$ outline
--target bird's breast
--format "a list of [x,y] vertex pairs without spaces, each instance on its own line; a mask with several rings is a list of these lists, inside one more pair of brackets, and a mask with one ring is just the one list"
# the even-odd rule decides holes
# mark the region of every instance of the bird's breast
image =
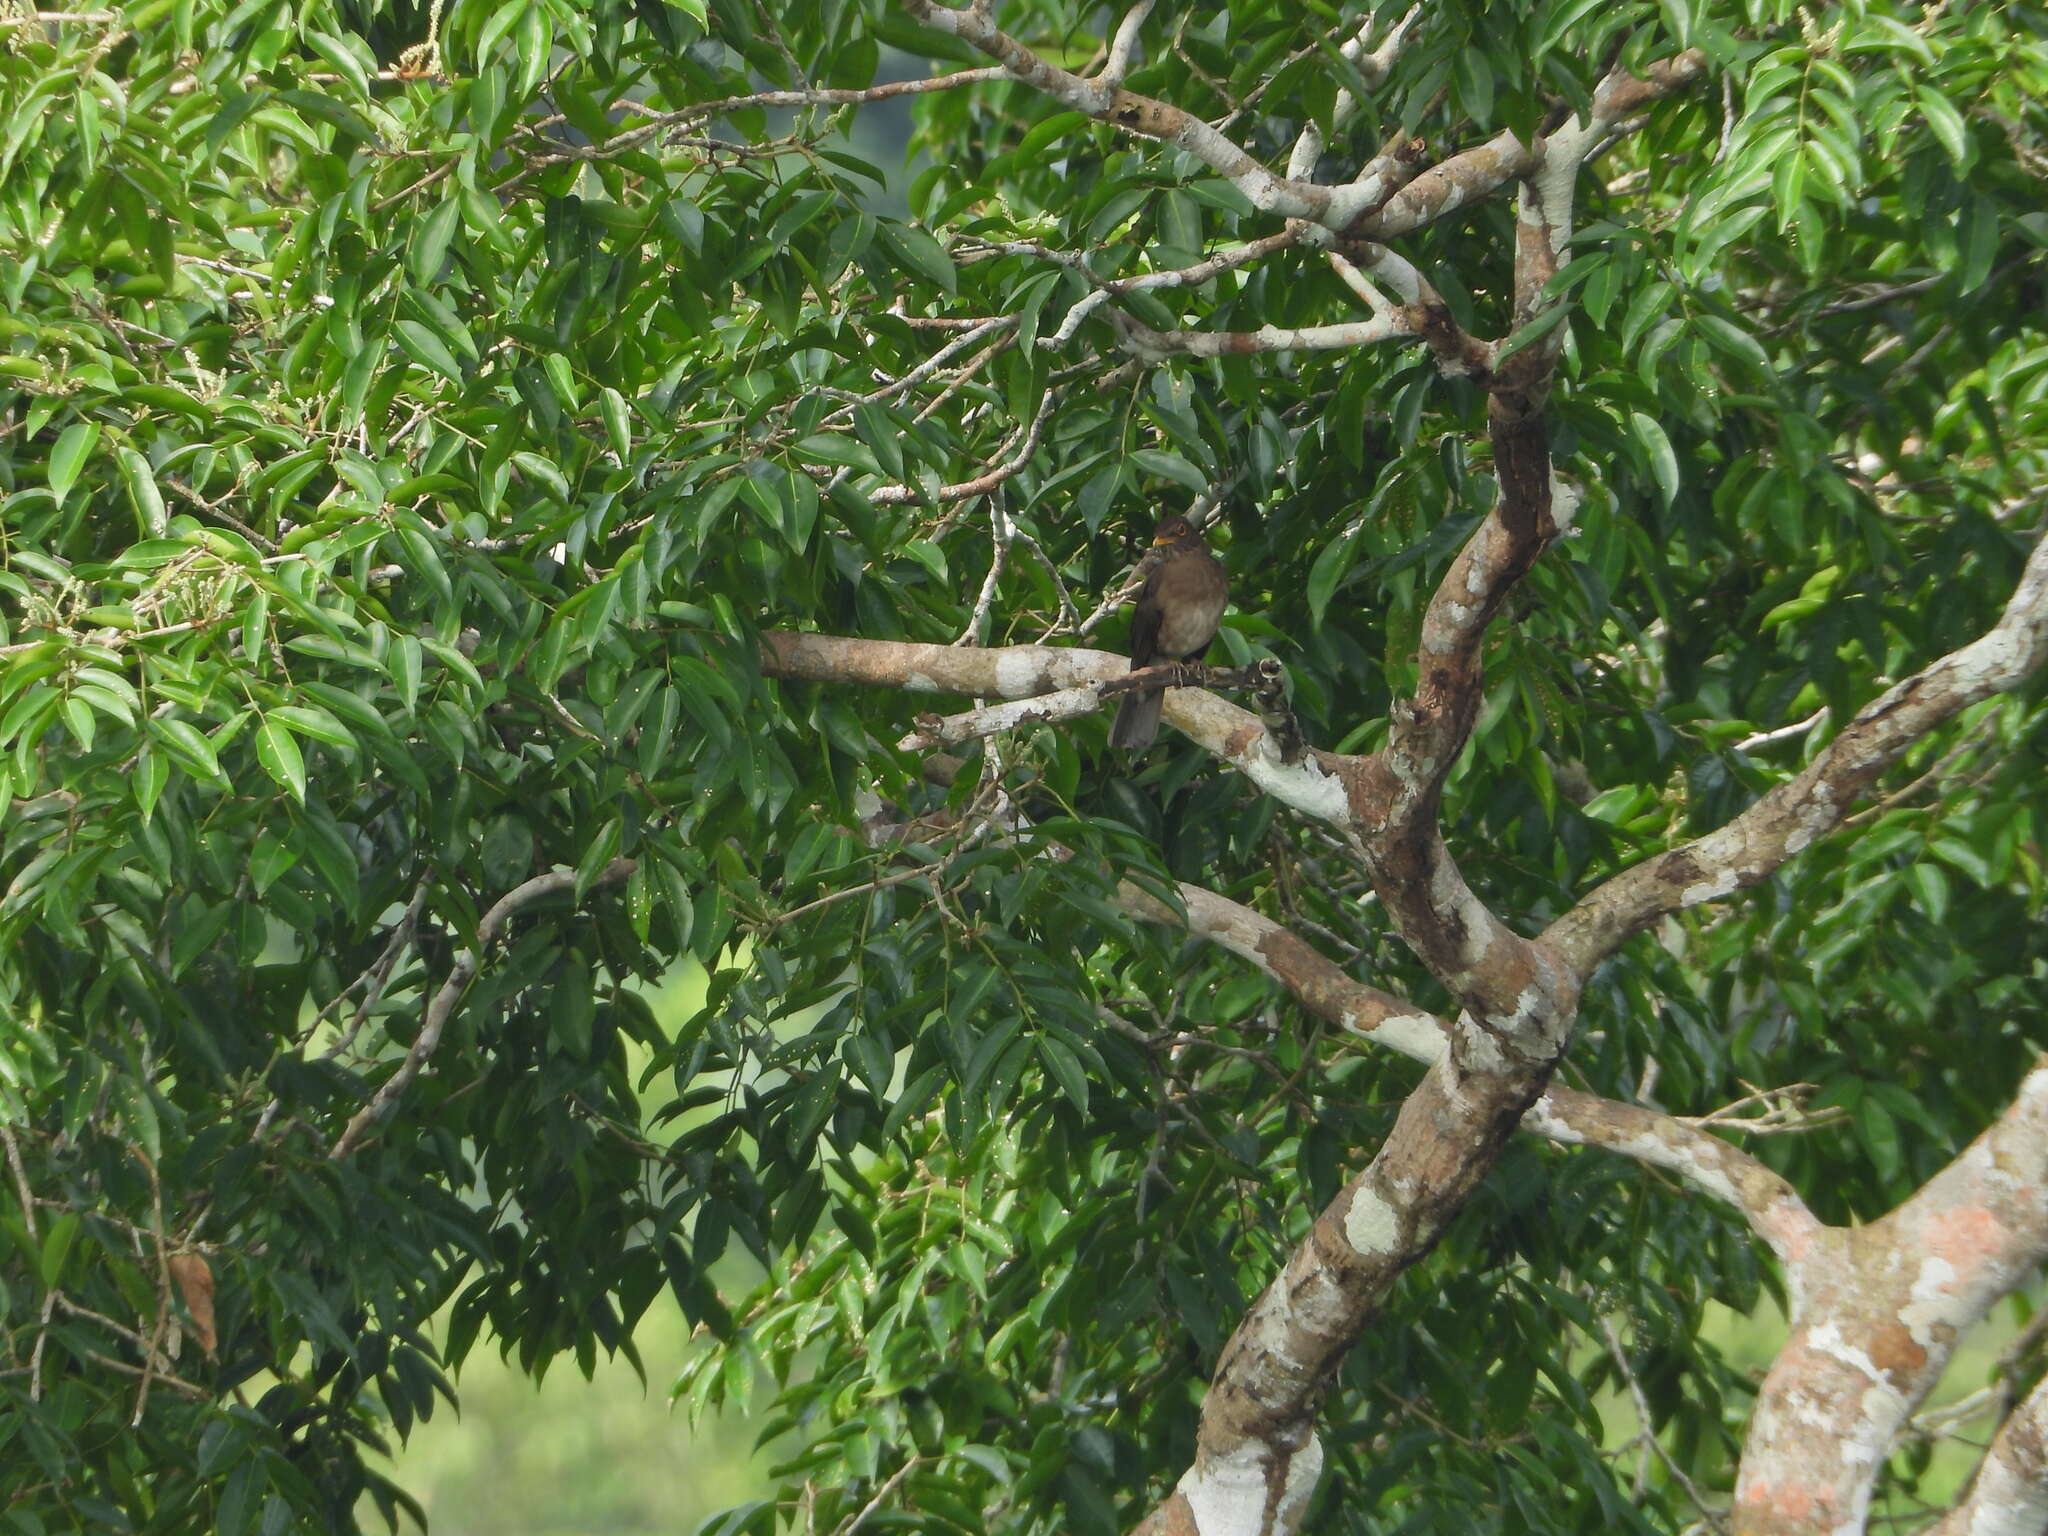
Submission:
[[1205,649],[1215,636],[1226,600],[1219,596],[1213,599],[1203,598],[1166,605],[1157,636],[1157,649],[1162,655],[1180,659],[1189,659]]

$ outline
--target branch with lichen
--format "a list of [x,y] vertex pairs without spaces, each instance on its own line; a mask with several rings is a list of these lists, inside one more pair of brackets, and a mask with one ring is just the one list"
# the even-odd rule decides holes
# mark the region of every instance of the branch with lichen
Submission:
[[1882,773],[1918,741],[1971,704],[2017,687],[2048,661],[2048,534],[2037,542],[1999,621],[1985,634],[1898,682],[1860,710],[1806,766],[1719,829],[1622,871],[1591,891],[1548,928],[1543,940],[1582,977],[1633,935],[1664,916],[1754,886],[1811,844],[1840,827]]

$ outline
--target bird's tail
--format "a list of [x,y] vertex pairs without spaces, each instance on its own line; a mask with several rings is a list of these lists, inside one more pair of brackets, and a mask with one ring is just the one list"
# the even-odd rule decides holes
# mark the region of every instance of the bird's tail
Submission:
[[1135,753],[1146,751],[1157,735],[1163,704],[1163,689],[1135,691],[1125,694],[1119,705],[1110,735],[1111,747]]

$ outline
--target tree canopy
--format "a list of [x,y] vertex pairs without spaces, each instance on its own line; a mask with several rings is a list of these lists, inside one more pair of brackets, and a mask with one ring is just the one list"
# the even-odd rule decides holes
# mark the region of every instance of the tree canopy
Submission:
[[[675,1390],[693,1408],[771,1390],[778,1494],[717,1529],[1112,1533],[1859,1529],[1874,1512],[1947,1530],[2036,1532],[2048,1510],[2048,1396],[2035,1328],[1988,1382],[1967,1489],[1930,1471],[1943,1426],[1915,1415],[1962,1337],[2048,1255],[2048,946],[2040,846],[2048,433],[2048,11],[1884,0],[1477,0],[1102,6],[1063,0],[132,2],[91,11],[0,6],[0,1134],[12,1204],[0,1210],[0,1523],[13,1532],[353,1530],[363,1496],[396,1522],[409,1500],[362,1458],[433,1411],[473,1349],[589,1368],[670,1297],[708,1341]],[[1166,512],[1202,521],[1232,583],[1212,666],[1180,672],[1149,754],[1108,752],[1133,565]],[[1779,1304],[1792,1336],[1761,1380],[1727,1361],[1705,1318]],[[701,1008],[662,989],[683,965],[706,975]]]

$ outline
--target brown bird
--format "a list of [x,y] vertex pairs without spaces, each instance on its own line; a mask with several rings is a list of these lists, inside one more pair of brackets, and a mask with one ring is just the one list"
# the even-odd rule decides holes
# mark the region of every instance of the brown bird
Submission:
[[[1160,521],[1151,548],[1139,565],[1144,579],[1138,595],[1130,640],[1132,671],[1168,662],[1198,660],[1212,642],[1228,599],[1228,580],[1224,567],[1208,549],[1199,531],[1184,517],[1175,514]],[[1126,693],[1120,703],[1110,736],[1111,746],[1142,753],[1156,737],[1163,701],[1163,689],[1155,687]]]

